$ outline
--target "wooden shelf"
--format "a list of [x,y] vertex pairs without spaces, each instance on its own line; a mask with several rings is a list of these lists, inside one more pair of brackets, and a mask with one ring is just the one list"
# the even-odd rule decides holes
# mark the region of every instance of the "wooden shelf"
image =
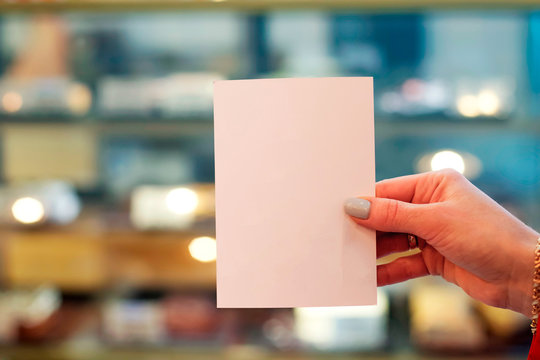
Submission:
[[413,10],[428,9],[451,9],[462,8],[466,9],[507,8],[535,8],[540,4],[539,0],[441,0],[436,2],[427,0],[154,0],[150,1],[146,0],[53,0],[34,2],[15,0],[0,2],[0,11],[55,11],[74,10],[109,11],[194,9],[209,10],[232,9],[254,11],[280,9],[316,8],[321,9],[353,9],[375,11]]
[[33,121],[29,118],[24,121],[17,122],[13,121],[0,123],[0,137],[6,129],[17,127],[43,127],[50,128],[57,127],[66,128],[66,127],[82,129],[96,135],[157,137],[190,136],[211,133],[213,129],[213,122],[207,119],[179,120],[154,120],[146,119],[146,121],[140,120],[132,120],[96,121],[92,120],[74,121],[59,121],[52,119]]
[[0,232],[0,262],[2,266],[2,283],[9,287],[32,287],[44,284],[52,284],[64,291],[84,293],[101,291],[118,286],[142,289],[180,289],[211,290],[215,289],[215,262],[203,263],[191,258],[188,247],[190,241],[197,236],[215,236],[214,222],[204,216],[191,229],[184,231],[140,231],[131,227],[127,214],[121,213],[110,215],[96,209],[84,213],[76,223],[66,226],[54,226],[36,229],[3,228]]

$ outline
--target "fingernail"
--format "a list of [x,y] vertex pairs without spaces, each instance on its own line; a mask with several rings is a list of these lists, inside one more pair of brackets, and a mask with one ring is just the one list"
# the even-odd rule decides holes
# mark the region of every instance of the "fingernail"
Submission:
[[368,200],[359,198],[348,198],[344,204],[345,212],[350,215],[357,218],[366,219],[369,217],[370,207],[371,203]]

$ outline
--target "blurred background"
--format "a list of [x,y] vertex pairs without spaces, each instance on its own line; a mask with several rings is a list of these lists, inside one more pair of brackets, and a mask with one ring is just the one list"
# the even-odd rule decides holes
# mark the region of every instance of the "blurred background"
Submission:
[[377,180],[447,167],[455,168],[525,222],[540,230],[540,5],[532,1],[496,1],[496,8],[487,1],[307,0],[278,1],[262,0],[115,0],[11,1],[0,2],[0,359],[343,359],[372,358],[426,359],[459,357],[525,359],[530,341],[527,318],[473,302],[457,288],[435,279],[422,279],[380,289],[378,306],[360,308],[221,310],[215,308],[215,255],[212,90],[213,80],[269,77],[374,76]]

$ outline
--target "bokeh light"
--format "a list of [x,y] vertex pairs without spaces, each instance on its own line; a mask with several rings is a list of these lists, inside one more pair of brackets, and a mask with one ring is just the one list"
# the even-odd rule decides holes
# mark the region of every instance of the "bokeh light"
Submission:
[[186,188],[177,188],[172,190],[167,194],[165,199],[167,208],[172,212],[176,214],[181,215],[188,214],[194,212],[197,207],[199,202],[197,194],[193,190]]
[[29,197],[25,197],[16,200],[13,204],[11,209],[13,217],[19,222],[25,224],[32,224],[40,222],[44,218],[45,214],[45,210],[43,204],[38,200],[34,198]]
[[10,92],[6,92],[2,97],[1,101],[3,109],[7,112],[9,113],[13,113],[17,112],[21,109],[23,104],[23,99],[22,97],[19,93],[11,91]]
[[456,152],[449,150],[443,150],[445,151],[440,151],[434,154],[431,160],[431,169],[434,171],[448,168],[453,169],[463,174],[465,171],[465,163],[464,159],[461,155]]
[[70,86],[67,95],[67,103],[69,108],[71,112],[77,115],[82,115],[88,112],[91,106],[92,102],[92,94],[90,90],[86,85],[77,83]]
[[483,90],[478,96],[477,100],[478,104],[478,109],[483,115],[490,116],[496,115],[500,111],[501,103],[499,97],[496,93],[490,90]]
[[215,261],[217,257],[217,248],[216,239],[209,237],[199,237],[192,240],[189,245],[189,251],[192,257],[197,260],[203,262],[208,262]]
[[463,95],[458,98],[456,104],[458,112],[462,115],[466,117],[477,117],[480,113],[478,101],[477,97],[473,95]]

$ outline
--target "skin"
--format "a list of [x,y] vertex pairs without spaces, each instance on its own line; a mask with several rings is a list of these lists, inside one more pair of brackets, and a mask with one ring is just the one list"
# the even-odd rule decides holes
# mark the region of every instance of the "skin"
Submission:
[[354,221],[360,225],[377,230],[377,257],[408,250],[407,233],[413,234],[427,243],[420,253],[400,258],[388,264],[377,266],[378,286],[391,284],[426,275],[437,275],[459,286],[472,297],[489,305],[513,310],[530,317],[531,312],[534,259],[534,252],[539,234],[515,217],[477,188],[458,172],[451,170],[443,170],[380,181],[376,186],[376,197],[361,197],[371,202],[369,217],[365,220],[353,217]]

